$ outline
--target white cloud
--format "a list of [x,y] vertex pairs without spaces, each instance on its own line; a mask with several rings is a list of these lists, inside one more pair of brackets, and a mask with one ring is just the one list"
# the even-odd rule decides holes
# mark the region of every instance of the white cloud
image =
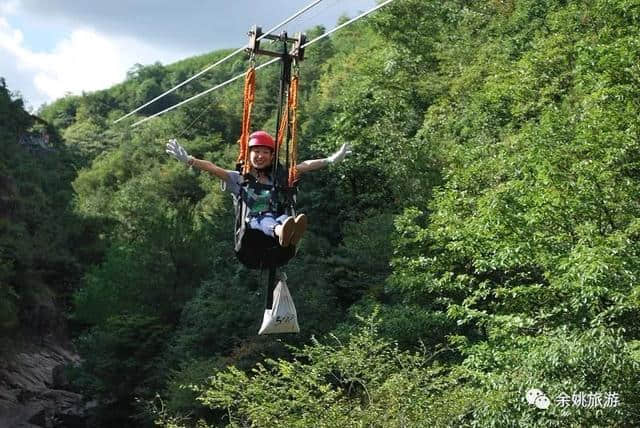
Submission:
[[117,44],[89,29],[80,29],[72,32],[68,39],[60,41],[52,53],[33,55],[37,62],[32,62],[32,67],[36,72],[34,79],[35,86],[51,98],[63,96],[65,92],[79,93],[83,90],[91,91],[107,87],[123,79],[126,66],[122,61]]
[[21,44],[23,40],[23,36],[21,32],[12,28],[9,24],[6,19],[0,16],[0,47],[4,48],[11,51],[17,46]]
[[59,41],[51,52],[36,52],[25,46],[22,32],[11,27],[7,20],[0,16],[0,56],[7,54],[13,58],[17,69],[32,76],[32,83],[36,91],[34,95],[24,93],[34,104],[53,100],[69,93],[79,94],[83,91],[91,91],[105,88],[124,80],[127,71],[136,63],[151,63],[157,60],[171,62],[183,57],[185,53],[164,51],[158,48],[130,38],[105,36],[90,28],[74,29],[69,36]]
[[0,15],[10,15],[16,13],[19,7],[19,1],[17,0],[8,0],[10,1],[6,1],[0,2]]
[[[225,47],[238,47],[246,42],[246,31],[253,23],[267,28],[308,4],[311,0],[271,0],[267,2],[257,2],[253,0],[236,0],[232,2],[185,0],[178,2],[166,0],[114,0],[107,2],[79,2],[75,0],[0,0],[0,77],[4,77],[10,90],[20,92],[26,103],[37,106],[69,93],[76,93],[106,88],[123,80],[127,72],[135,63],[148,64],[159,61],[165,64],[187,57]],[[332,4],[325,2],[286,27],[292,32],[320,23],[332,25],[340,14],[347,9],[352,14],[359,9],[367,9],[376,0],[350,0],[339,4],[335,0]]]

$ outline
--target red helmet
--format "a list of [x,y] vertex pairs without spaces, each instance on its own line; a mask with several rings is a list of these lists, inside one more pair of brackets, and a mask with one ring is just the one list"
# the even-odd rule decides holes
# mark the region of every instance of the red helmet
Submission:
[[274,151],[275,151],[275,143],[274,139],[271,135],[264,131],[257,131],[252,133],[249,137],[249,144],[248,142],[249,148],[258,146],[262,146],[267,147]]

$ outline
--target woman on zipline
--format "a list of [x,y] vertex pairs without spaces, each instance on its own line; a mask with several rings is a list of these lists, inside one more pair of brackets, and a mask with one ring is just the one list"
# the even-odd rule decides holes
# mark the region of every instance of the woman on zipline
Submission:
[[[281,247],[296,246],[306,229],[307,219],[306,214],[299,214],[294,218],[285,214],[279,216],[271,210],[271,190],[264,189],[257,192],[249,186],[247,194],[249,200],[248,204],[250,211],[248,224],[250,228],[259,230],[269,237],[277,237]],[[273,137],[264,131],[256,131],[249,136],[249,152],[250,174],[255,178],[256,182],[268,186],[273,185],[273,178],[271,174],[276,146]],[[222,168],[208,161],[199,159],[189,155],[185,149],[173,138],[166,146],[166,152],[180,161],[216,176],[226,184],[225,189],[234,195],[239,196],[244,178],[239,172]],[[303,173],[320,169],[334,163],[342,161],[351,151],[347,145],[343,144],[341,148],[328,158],[309,160],[299,163],[296,167],[298,173]]]

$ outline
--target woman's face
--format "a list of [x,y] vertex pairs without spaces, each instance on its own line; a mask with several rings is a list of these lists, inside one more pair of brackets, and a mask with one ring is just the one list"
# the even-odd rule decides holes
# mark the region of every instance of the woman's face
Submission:
[[257,169],[262,169],[270,166],[272,162],[273,154],[272,150],[266,147],[261,146],[257,146],[250,149],[250,160],[251,166]]

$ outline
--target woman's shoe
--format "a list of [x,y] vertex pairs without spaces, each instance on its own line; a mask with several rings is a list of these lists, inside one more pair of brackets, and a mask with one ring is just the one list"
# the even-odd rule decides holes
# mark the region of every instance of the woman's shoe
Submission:
[[276,236],[279,238],[279,242],[280,246],[284,247],[288,247],[290,245],[292,238],[295,233],[296,227],[295,221],[293,217],[289,217],[280,225],[276,226],[275,231]]
[[296,246],[299,242],[303,236],[306,230],[308,222],[308,217],[304,214],[300,214],[294,219],[295,225],[295,229],[290,241],[290,245]]

